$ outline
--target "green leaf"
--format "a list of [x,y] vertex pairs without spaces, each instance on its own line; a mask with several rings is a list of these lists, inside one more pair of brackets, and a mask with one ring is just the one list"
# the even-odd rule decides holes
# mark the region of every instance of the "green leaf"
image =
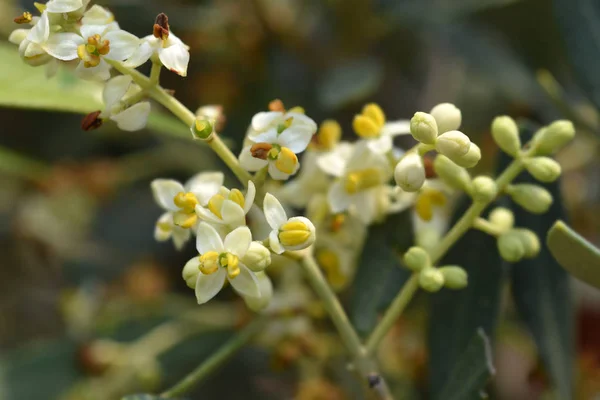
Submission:
[[466,349],[452,369],[448,378],[440,393],[439,398],[446,400],[458,400],[479,399],[483,398],[483,391],[488,381],[495,373],[495,369],[493,365],[491,344],[489,339],[481,327],[470,341]]
[[365,334],[371,331],[376,324],[379,312],[389,305],[404,283],[410,276],[410,272],[401,265],[400,254],[405,251],[412,245],[413,235],[411,214],[408,210],[391,216],[382,224],[372,225],[369,230],[358,265],[358,269],[353,282],[351,303],[349,312],[352,323],[361,334]]
[[155,395],[149,394],[132,394],[121,398],[121,400],[168,400],[167,398]]
[[[523,260],[512,265],[511,272],[512,290],[518,312],[533,336],[543,362],[558,392],[558,397],[562,400],[572,399],[573,385],[573,359],[574,353],[573,308],[569,277],[567,273],[553,258],[548,248],[542,240],[541,251],[536,258]],[[525,171],[514,181],[518,183],[536,183],[542,185],[552,194],[554,201],[547,213],[540,215],[530,214],[514,203],[510,205],[515,215],[515,226],[531,229],[542,239],[556,220],[564,219],[565,215],[558,181],[548,184],[541,184]],[[536,126],[526,126],[523,142],[529,141]]]
[[554,15],[561,31],[573,67],[580,81],[582,90],[584,90],[595,105],[600,108],[600,60],[600,26],[599,22],[600,16],[600,2],[587,0],[553,0]]
[[[469,286],[460,290],[443,289],[430,297],[430,316],[428,340],[430,353],[429,364],[430,378],[429,385],[432,399],[447,400],[443,393],[452,373],[454,366],[458,365],[475,334],[481,329],[493,336],[499,318],[502,287],[505,285],[506,270],[496,248],[496,239],[480,231],[470,230],[452,247],[440,265],[459,265],[467,271],[469,278]],[[465,197],[453,216],[453,224],[461,217],[472,202]]]
[[552,227],[548,233],[547,239],[546,243],[551,253],[562,267],[575,277],[583,281],[600,289],[600,250],[570,228],[562,221],[557,221]]

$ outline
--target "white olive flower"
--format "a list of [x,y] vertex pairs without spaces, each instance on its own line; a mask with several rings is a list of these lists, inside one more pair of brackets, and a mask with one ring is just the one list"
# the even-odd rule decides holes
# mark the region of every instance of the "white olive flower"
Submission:
[[86,8],[90,0],[49,0],[45,5],[45,11],[52,13],[56,13],[60,14],[81,11]]
[[140,39],[128,32],[114,28],[114,25],[81,25],[80,30],[81,34],[66,32],[58,33],[51,35],[44,48],[49,54],[60,60],[67,61],[79,58],[80,62],[76,69],[76,73],[83,79],[93,79],[106,80],[110,78],[110,65],[103,59],[122,61],[129,58],[139,46]]
[[199,218],[212,224],[219,225],[232,229],[246,224],[245,217],[253,205],[256,191],[253,181],[249,181],[246,197],[237,189],[229,189],[222,187],[208,200],[207,204],[196,204],[195,211]]
[[410,134],[410,120],[401,120],[390,122],[386,122],[386,118],[380,106],[374,103],[371,103],[364,106],[361,113],[355,116],[353,122],[353,127],[358,136],[365,140],[371,151],[378,153],[386,153],[392,150],[393,137],[399,135]]
[[175,180],[157,179],[152,182],[151,186],[155,200],[166,211],[157,222],[155,232],[155,239],[159,241],[165,241],[172,238],[176,247],[180,249],[190,237],[191,233],[190,229],[197,224],[197,218],[194,207],[198,204],[206,205],[222,184],[224,177],[221,172],[207,172],[194,175],[184,186]]
[[226,279],[241,296],[255,298],[261,298],[261,293],[256,275],[241,261],[248,249],[252,240],[251,231],[246,227],[239,227],[230,232],[223,240],[215,229],[205,221],[198,225],[197,236],[197,249],[200,255],[188,261],[184,269],[184,280],[189,281],[193,276],[191,271],[198,270],[195,286],[195,291],[198,304],[205,303],[214,297],[221,289]]
[[294,179],[288,182],[280,188],[275,191],[276,196],[285,203],[297,208],[304,208],[315,195],[326,192],[331,182],[331,178],[320,169],[317,164],[317,160],[323,153],[313,151],[309,149],[304,154],[302,160],[302,168]]
[[391,168],[384,154],[372,151],[370,147],[364,142],[358,142],[357,144],[341,143],[336,150],[321,157],[317,161],[320,168],[329,174],[338,178],[331,186],[328,192],[328,200],[332,213],[338,213],[349,210],[356,214],[365,224],[372,223],[379,213],[381,194],[381,189],[391,177]]
[[138,102],[134,104],[130,105],[127,100],[138,93],[142,90],[138,85],[133,84],[131,76],[127,75],[120,75],[108,80],[103,90],[104,110],[99,117],[109,118],[117,123],[118,128],[127,131],[134,131],[142,129],[146,126],[151,107],[149,101]]
[[125,63],[126,66],[134,68],[146,63],[155,53],[165,68],[183,77],[187,76],[187,70],[190,58],[189,47],[185,44],[170,30],[167,39],[158,38],[153,35],[149,35],[143,38],[135,52]]
[[84,25],[106,25],[114,23],[115,21],[114,15],[107,9],[99,5],[92,5],[83,15],[81,22]]
[[243,147],[239,157],[241,166],[250,171],[257,171],[267,166],[269,174],[274,180],[285,180],[297,172],[299,165],[297,154],[303,152],[307,147],[317,128],[316,124],[313,120],[301,113],[291,112],[286,113],[273,111],[259,113],[254,116],[247,136],[254,144]]
[[48,63],[52,58],[48,53],[46,49],[46,44],[51,36],[50,31],[50,24],[48,15],[45,11],[41,16],[32,22],[34,26],[30,29],[17,29],[10,34],[9,42],[19,45],[19,54],[24,61],[30,65],[37,66]]
[[288,218],[284,209],[280,202],[271,194],[267,192],[263,204],[263,208],[266,219],[272,230],[269,236],[269,246],[276,254],[280,254],[287,250],[291,251],[305,249],[314,243],[315,239],[315,227],[309,219],[304,217],[296,217]]

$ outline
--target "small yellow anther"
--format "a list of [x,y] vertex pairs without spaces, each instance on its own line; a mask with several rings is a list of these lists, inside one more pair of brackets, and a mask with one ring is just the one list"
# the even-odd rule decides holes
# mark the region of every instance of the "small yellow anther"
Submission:
[[370,103],[365,105],[362,111],[362,114],[372,119],[380,129],[385,123],[386,119],[385,115],[383,111],[379,105],[375,103]]
[[177,225],[183,228],[188,229],[193,227],[196,223],[198,218],[195,212],[189,213],[180,211],[173,214],[173,222]]
[[381,128],[373,119],[364,115],[355,115],[353,122],[353,128],[357,135],[364,138],[375,138],[379,136]]
[[301,221],[289,221],[282,225],[280,228],[278,237],[282,245],[290,247],[296,246],[300,246],[308,241],[311,235],[311,231],[305,223]]
[[23,14],[15,18],[14,17],[14,22],[18,24],[23,24],[30,23],[32,20],[32,14],[29,12],[24,12]]
[[348,174],[345,179],[344,186],[345,190],[350,194],[354,194],[359,192],[365,190],[378,186],[382,183],[382,179],[378,169],[373,168],[369,168],[367,169],[353,172]]
[[295,106],[288,110],[288,112],[298,113],[301,114],[305,114],[305,109],[303,107],[299,106]]
[[159,222],[156,224],[157,228],[164,232],[170,232],[172,228],[170,223],[168,222],[166,222],[162,221],[164,222]]
[[418,197],[415,204],[415,210],[421,219],[425,221],[429,221],[433,218],[434,206],[441,207],[445,205],[447,200],[444,194],[437,190],[431,189],[427,189],[422,191]]
[[348,278],[342,274],[341,269],[341,264],[338,255],[334,251],[327,249],[322,249],[317,252],[316,257],[318,263],[325,272],[328,280],[331,285],[335,288],[339,287],[344,286]]
[[219,218],[222,218],[221,209],[225,198],[224,196],[220,194],[215,194],[217,195],[212,196],[208,203],[208,209],[215,215]]
[[242,207],[243,208],[244,207],[245,199],[243,194],[237,189],[232,189],[228,195],[228,199],[231,200]]
[[319,129],[318,133],[316,137],[318,144],[318,146],[324,150],[330,150],[334,148],[336,144],[340,141],[341,135],[341,127],[337,121],[333,120],[325,120],[321,125]]
[[290,174],[294,173],[298,164],[298,159],[295,153],[288,148],[282,147],[279,153],[275,162],[275,165],[277,169],[286,174]]
[[199,268],[202,273],[206,275],[212,274],[218,270],[219,265],[218,260],[219,262],[219,254],[215,251],[210,251],[203,254],[199,256],[200,263]]
[[185,212],[188,213],[194,212],[195,207],[198,203],[196,196],[190,192],[186,193],[180,192],[174,197],[174,204]]
[[229,278],[233,279],[238,276],[241,272],[239,266],[239,259],[236,255],[229,253],[220,256],[220,260],[221,266],[226,267]]

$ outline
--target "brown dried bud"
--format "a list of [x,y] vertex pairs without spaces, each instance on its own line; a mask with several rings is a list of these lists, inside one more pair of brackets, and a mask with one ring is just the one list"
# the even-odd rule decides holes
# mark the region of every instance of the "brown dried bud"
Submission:
[[267,143],[257,143],[253,145],[252,146],[250,150],[252,157],[264,160],[266,160],[269,152],[272,148],[273,147],[271,144]]
[[93,130],[98,128],[102,125],[103,121],[99,116],[101,113],[101,111],[97,111],[90,113],[84,117],[82,121],[81,126],[84,131],[88,131]]
[[32,14],[29,12],[24,12],[23,14],[19,16],[14,18],[14,22],[18,24],[23,24],[30,23],[32,20]]
[[274,111],[285,112],[285,108],[283,102],[279,99],[275,99],[269,103],[268,108],[270,111]]
[[161,13],[156,16],[154,27],[153,25],[153,35],[157,38],[164,40],[168,39],[169,33],[169,26],[167,14]]
[[427,179],[432,179],[437,177],[437,175],[434,168],[433,161],[432,157],[426,156],[423,157],[423,162],[425,170],[425,174]]

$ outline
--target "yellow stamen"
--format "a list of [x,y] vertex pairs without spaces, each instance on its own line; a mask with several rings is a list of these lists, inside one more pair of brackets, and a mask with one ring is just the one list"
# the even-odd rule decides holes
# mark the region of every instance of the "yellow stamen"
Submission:
[[30,23],[32,20],[32,14],[29,12],[24,12],[23,14],[15,18],[14,17],[14,22],[18,24],[23,24]]
[[78,57],[83,61],[84,67],[88,68],[96,66],[100,64],[100,56],[108,54],[110,50],[110,44],[109,40],[102,40],[101,35],[96,34],[87,38],[87,44],[83,44],[78,46],[77,51]]
[[213,273],[217,271],[219,266],[219,254],[215,251],[210,251],[203,254],[199,256],[200,264],[199,269],[203,274],[208,275]]
[[279,233],[278,237],[282,245],[290,247],[299,246],[307,242],[311,236],[311,232],[307,225],[303,222],[299,221],[288,221],[280,227]]
[[345,221],[345,215],[341,213],[337,214],[335,214],[332,219],[331,226],[331,231],[335,232],[339,231],[342,227]]
[[381,128],[377,124],[373,119],[364,115],[355,115],[353,122],[353,128],[357,135],[364,138],[375,138],[379,136]]
[[340,141],[341,135],[341,127],[337,121],[333,120],[327,120],[322,123],[320,127],[317,136],[318,146],[324,150],[330,150],[334,148],[336,144]]
[[334,251],[327,249],[323,249],[318,251],[316,255],[317,261],[321,267],[325,271],[328,280],[332,286],[337,287],[343,286],[347,280],[346,276],[343,275],[341,271],[341,264],[338,255]]
[[294,173],[298,164],[298,159],[295,153],[286,147],[282,147],[279,153],[275,162],[275,165],[277,169],[286,174],[290,174]]
[[193,227],[196,223],[198,218],[195,212],[189,213],[182,211],[178,211],[173,216],[173,222],[177,225],[183,228],[188,229]]
[[208,209],[215,215],[219,218],[222,218],[221,209],[225,198],[223,195],[219,194],[214,194],[216,195],[212,196],[208,203]]
[[228,199],[231,200],[237,204],[241,206],[240,207],[244,208],[245,199],[243,194],[237,189],[232,189],[228,195]]
[[276,160],[279,155],[281,150],[280,149],[282,148],[278,147],[272,146],[270,150],[268,151],[267,156],[270,160]]
[[301,114],[305,114],[305,112],[304,108],[299,106],[296,106],[288,110],[288,112],[292,112]]
[[378,169],[372,168],[366,168],[368,169],[353,172],[348,174],[345,179],[344,186],[345,190],[350,194],[354,194],[359,192],[365,190],[378,186],[382,183],[382,178]]
[[220,262],[221,266],[226,267],[228,276],[232,279],[238,276],[241,272],[239,266],[239,259],[236,255],[229,253],[225,253],[220,256]]
[[159,222],[156,224],[157,228],[164,232],[170,232],[172,228],[171,224],[168,222]]
[[189,213],[194,212],[195,208],[198,203],[196,196],[190,192],[186,193],[180,192],[174,197],[174,202],[177,207],[181,208],[184,212]]
[[372,119],[380,129],[385,123],[386,119],[385,115],[383,111],[379,105],[375,103],[370,103],[365,105],[362,111],[362,115],[366,116]]
[[433,211],[434,206],[441,207],[445,205],[447,200],[444,194],[438,190],[430,189],[426,189],[421,192],[417,198],[415,205],[415,210],[421,219],[425,221],[430,221],[433,217],[434,209]]

